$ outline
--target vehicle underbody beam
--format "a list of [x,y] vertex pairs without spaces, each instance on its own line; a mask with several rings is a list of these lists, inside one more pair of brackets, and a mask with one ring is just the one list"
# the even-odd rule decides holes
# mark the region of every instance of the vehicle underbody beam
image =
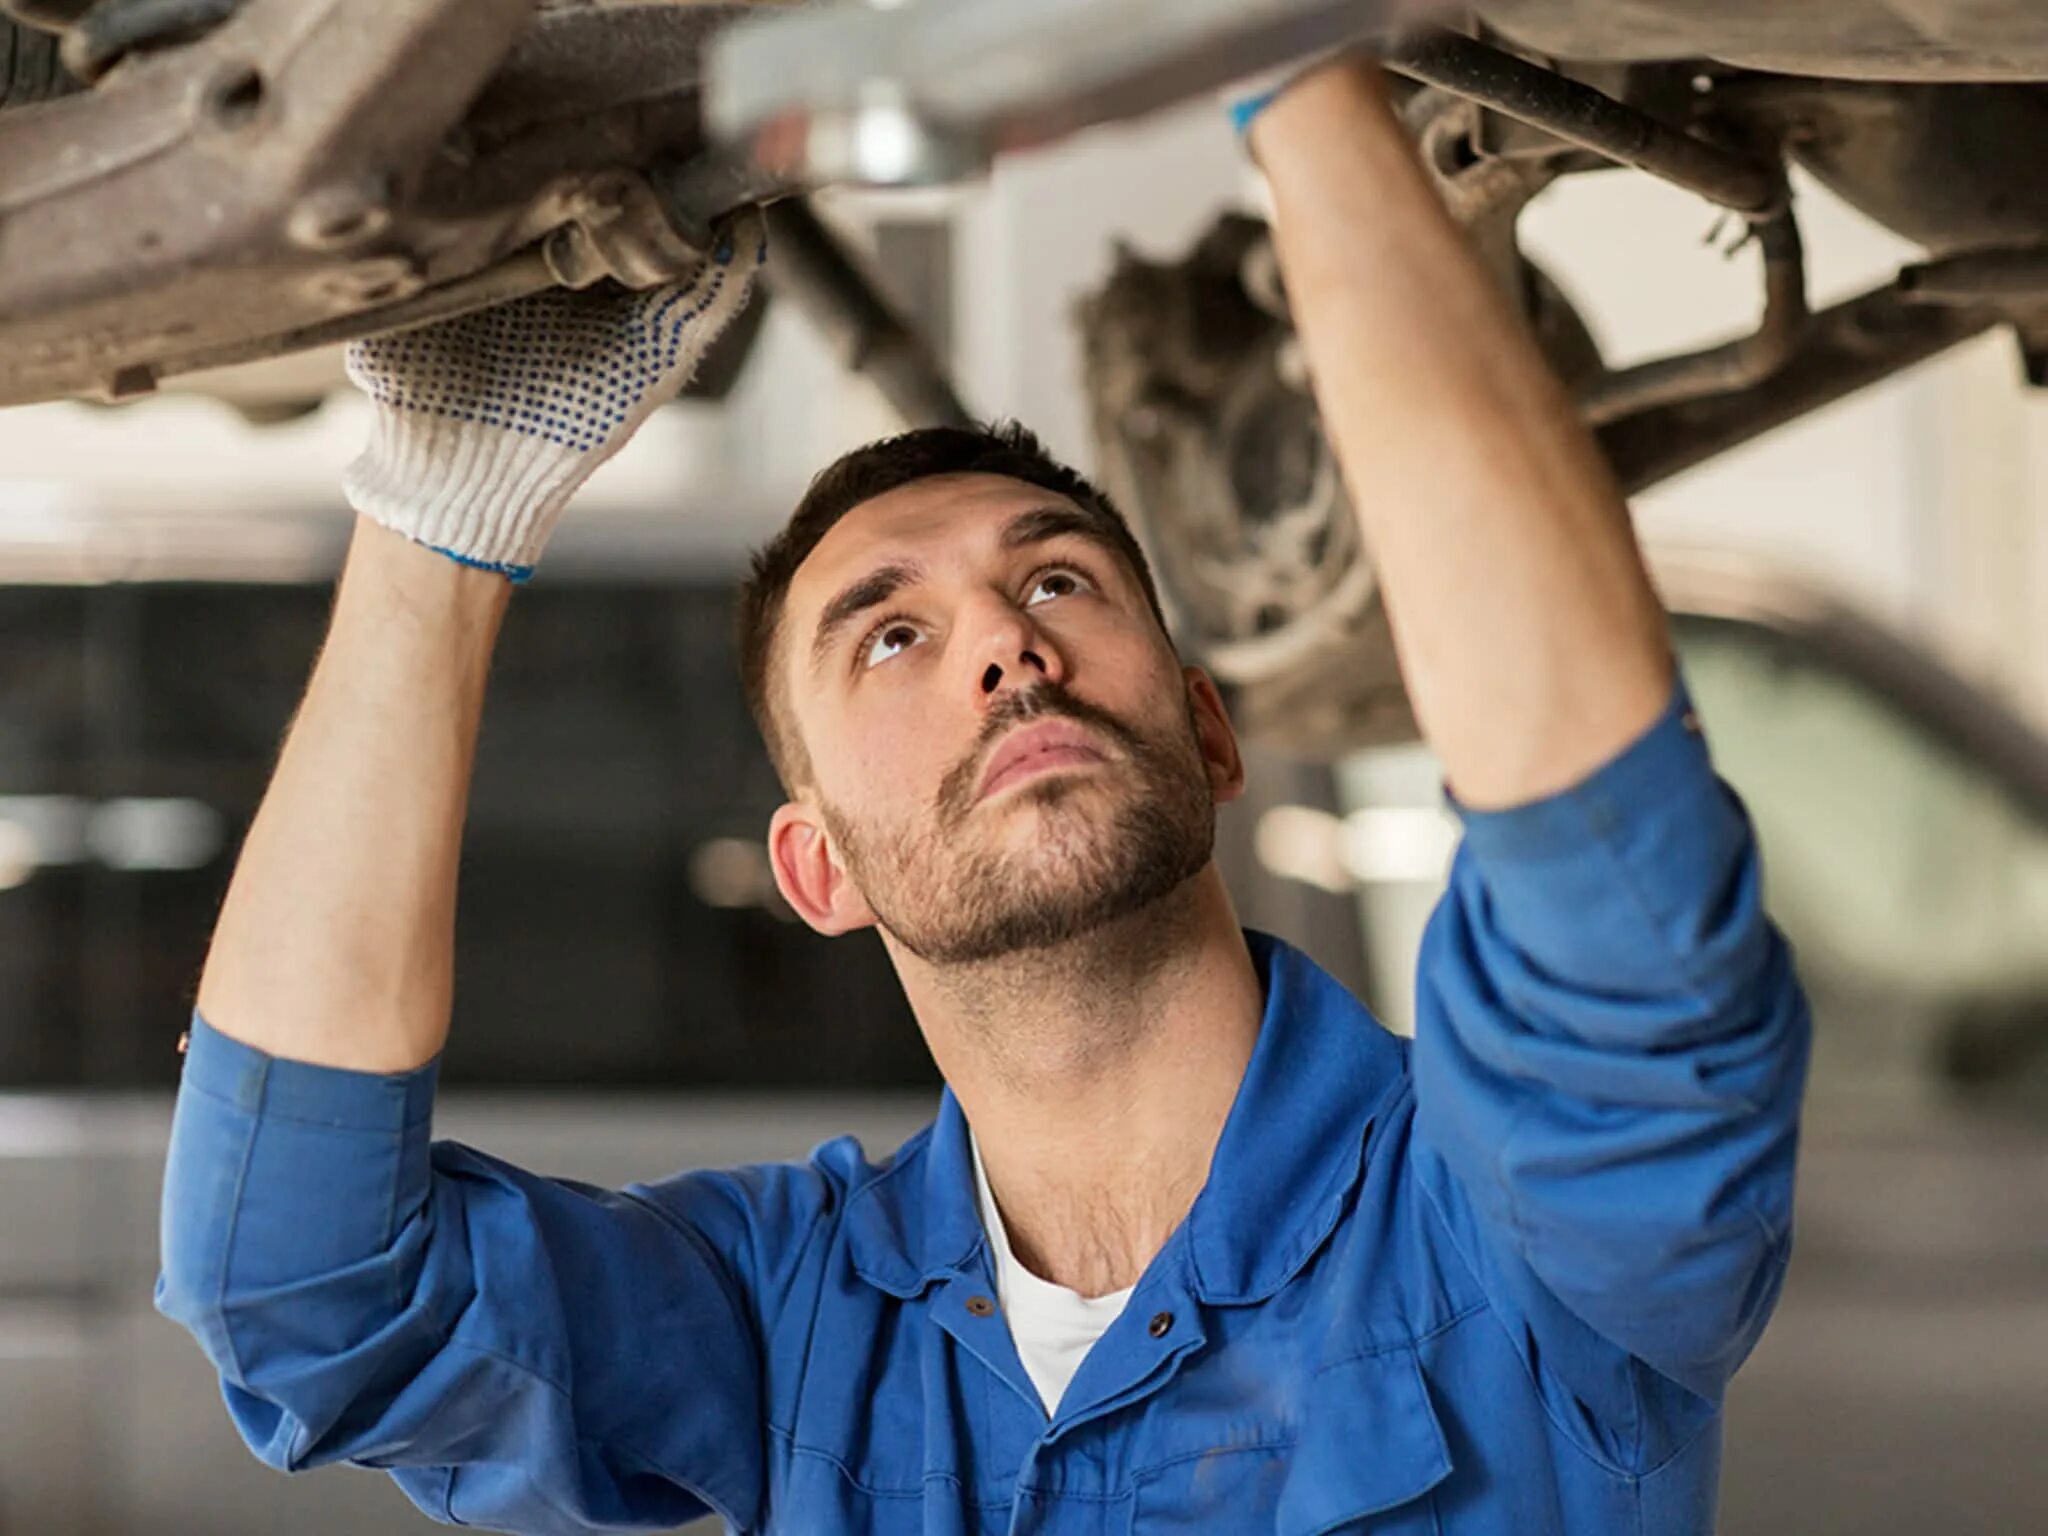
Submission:
[[1913,366],[1997,326],[2006,318],[1998,310],[1969,306],[1935,306],[1918,303],[1896,282],[1818,312],[1807,325],[1803,342],[1784,365],[1765,380],[1749,388],[1637,412],[1599,428],[1598,438],[1625,492],[1633,494],[1804,415]]
[[1770,217],[1785,206],[1788,191],[1778,165],[1751,160],[1670,125],[1591,86],[1474,39],[1436,29],[1376,41],[1372,49],[1388,69],[1483,106],[1624,165],[1635,167],[1756,220]]
[[1762,253],[1765,294],[1764,315],[1755,333],[1727,343],[1600,374],[1579,387],[1578,401],[1590,425],[1599,426],[1649,409],[1749,388],[1772,376],[1795,354],[1809,322],[1803,247],[1790,207],[1750,227]]
[[[649,174],[702,153],[697,66],[705,39],[733,18],[737,5],[651,3],[536,11],[532,0],[386,0],[369,26],[345,0],[247,0],[201,41],[126,60],[95,89],[6,113],[0,186],[0,405],[85,393],[116,399],[149,390],[161,378],[415,322],[546,285],[614,276],[640,287],[681,275],[699,255]],[[693,228],[723,210],[700,202],[688,210]]]
[[922,336],[905,321],[866,273],[856,255],[803,198],[789,198],[766,209],[773,259],[764,273],[771,292],[792,302],[805,314],[845,368],[870,379],[908,426],[970,424],[970,415]]

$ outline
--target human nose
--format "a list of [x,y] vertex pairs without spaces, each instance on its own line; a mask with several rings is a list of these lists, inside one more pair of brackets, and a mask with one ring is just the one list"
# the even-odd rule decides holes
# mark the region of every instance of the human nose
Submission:
[[1068,679],[1067,661],[1052,637],[1036,623],[1030,611],[1005,598],[993,596],[976,608],[975,643],[970,652],[973,694],[984,705],[992,703],[1004,693],[1045,683],[1062,684]]

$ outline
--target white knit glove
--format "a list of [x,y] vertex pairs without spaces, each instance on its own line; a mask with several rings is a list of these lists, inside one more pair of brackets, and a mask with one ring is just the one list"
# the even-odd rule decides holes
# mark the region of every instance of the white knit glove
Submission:
[[496,571],[517,582],[527,580],[568,499],[655,409],[682,389],[726,323],[743,307],[767,250],[761,215],[749,208],[727,220],[702,267],[686,282],[640,293],[605,286],[578,291],[551,290],[489,310],[353,343],[347,349],[346,372],[376,402],[372,438],[344,475],[344,495],[358,512],[462,563]]

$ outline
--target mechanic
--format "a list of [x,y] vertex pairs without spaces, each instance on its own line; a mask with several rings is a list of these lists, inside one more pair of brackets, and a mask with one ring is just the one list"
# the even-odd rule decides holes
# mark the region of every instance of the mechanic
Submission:
[[1140,553],[1104,498],[1015,429],[924,431],[859,450],[825,472],[756,566],[741,604],[748,691],[789,794],[767,833],[780,892],[823,935],[877,927],[947,1084],[934,1124],[880,1164],[845,1137],[798,1163],[684,1175],[615,1193],[543,1178],[428,1134],[450,1006],[458,849],[488,662],[502,614],[571,491],[680,382],[739,303],[761,254],[758,217],[744,214],[689,285],[653,296],[556,295],[355,348],[351,372],[378,400],[374,441],[347,481],[359,519],[324,650],[235,874],[200,987],[167,1171],[160,1307],[199,1337],[244,1437],[273,1466],[382,1466],[434,1517],[534,1533],[676,1525],[710,1510],[750,1533],[1709,1532],[1724,1390],[1765,1323],[1784,1275],[1807,1017],[1785,945],[1761,912],[1756,848],[1740,805],[1712,771],[1620,500],[1572,407],[1433,193],[1372,64],[1338,60],[1253,108],[1249,143],[1273,190],[1279,255],[1325,421],[1377,561],[1413,700],[1465,829],[1422,951],[1413,1053],[1301,953],[1239,927],[1210,851],[1216,809],[1245,779],[1216,686],[1173,651]]

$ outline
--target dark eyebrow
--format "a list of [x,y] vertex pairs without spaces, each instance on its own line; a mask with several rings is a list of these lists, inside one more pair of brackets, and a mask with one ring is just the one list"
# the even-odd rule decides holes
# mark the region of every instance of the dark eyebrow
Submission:
[[839,635],[859,615],[886,602],[904,587],[923,578],[923,568],[916,564],[898,562],[878,568],[844,588],[827,604],[821,614],[811,647],[811,665],[814,670],[821,665]]
[[[811,645],[811,665],[814,671],[821,666],[841,633],[858,615],[886,603],[902,588],[924,578],[924,568],[913,562],[899,562],[880,567],[841,590],[823,609]],[[1097,522],[1074,506],[1049,504],[1022,512],[1007,523],[999,536],[999,547],[1007,552],[1067,535],[1082,538],[1113,557],[1119,554],[1116,545],[1102,532]]]
[[1091,542],[1111,554],[1117,553],[1114,543],[1101,531],[1098,522],[1077,508],[1065,505],[1049,504],[1019,514],[1006,525],[1000,537],[1000,548],[1009,551],[1062,536],[1075,536]]

